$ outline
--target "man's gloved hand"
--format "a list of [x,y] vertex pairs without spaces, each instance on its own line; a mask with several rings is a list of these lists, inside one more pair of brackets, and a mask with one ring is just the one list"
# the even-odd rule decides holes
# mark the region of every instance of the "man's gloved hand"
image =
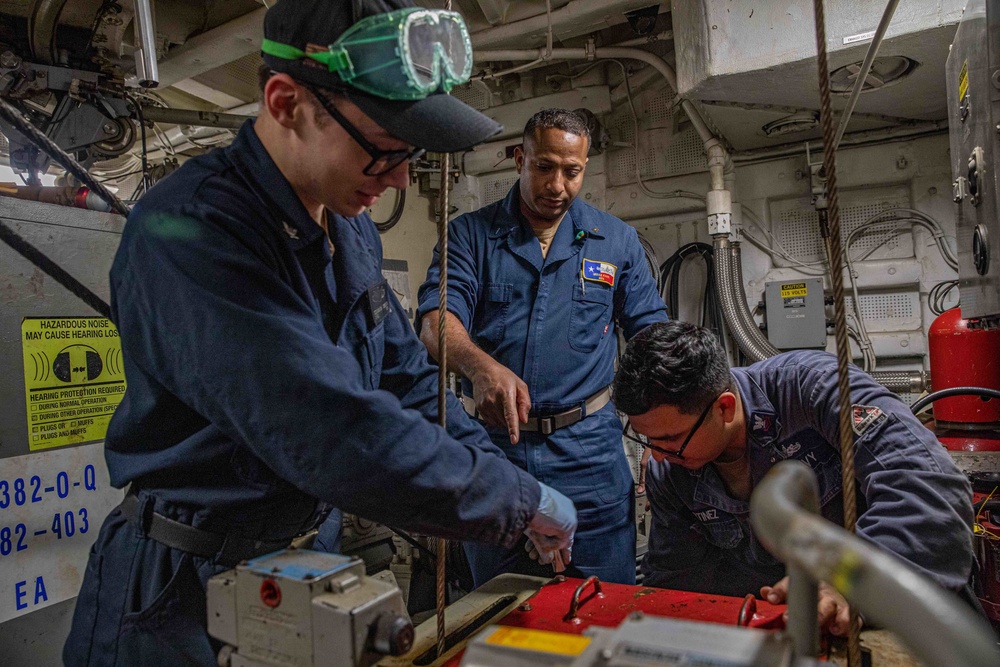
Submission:
[[[566,571],[566,562],[563,555],[566,554],[567,559],[571,555],[572,549],[572,544],[566,550],[555,550],[546,554],[544,558],[539,552],[537,545],[530,539],[525,540],[525,550],[531,559],[542,564],[552,564],[553,570],[557,574]],[[526,536],[531,534],[526,530]]]
[[[538,554],[538,561],[543,564],[551,563],[556,551],[560,551],[563,563],[570,563],[573,538],[577,525],[577,515],[575,507],[570,499],[545,484],[539,483],[541,494],[538,510],[524,533],[534,545]],[[526,546],[530,554],[532,550]]]

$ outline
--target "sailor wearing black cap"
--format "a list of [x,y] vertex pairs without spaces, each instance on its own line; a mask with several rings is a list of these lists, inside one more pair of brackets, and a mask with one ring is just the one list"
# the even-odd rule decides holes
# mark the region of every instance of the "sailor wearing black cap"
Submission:
[[258,119],[243,126],[232,145],[191,160],[143,197],[130,216],[110,275],[114,320],[120,330],[128,388],[106,434],[106,457],[113,485],[130,488],[124,502],[106,518],[91,553],[63,658],[67,665],[215,665],[219,645],[206,634],[206,580],[243,560],[276,550],[322,521],[330,505],[388,524],[429,534],[510,546],[527,530],[544,550],[568,548],[577,523],[572,502],[511,464],[450,395],[448,433],[431,423],[436,417],[436,372],[381,273],[380,238],[365,210],[389,187],[407,187],[407,162],[423,150],[449,151],[467,148],[500,130],[493,121],[441,92],[468,76],[472,50],[459,15],[380,3],[325,0],[281,0],[265,16],[263,52],[269,69]]

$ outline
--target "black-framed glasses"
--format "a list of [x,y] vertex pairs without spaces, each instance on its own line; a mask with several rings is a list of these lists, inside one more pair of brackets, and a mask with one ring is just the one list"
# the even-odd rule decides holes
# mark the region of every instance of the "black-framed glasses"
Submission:
[[419,148],[404,150],[384,150],[380,149],[370,142],[335,106],[332,101],[315,88],[306,86],[330,115],[369,155],[372,159],[364,169],[363,174],[370,176],[378,176],[390,172],[403,163],[415,161],[425,153],[425,149]]
[[657,446],[650,443],[648,437],[635,433],[631,427],[630,420],[626,419],[623,429],[623,437],[642,446],[679,460],[684,460],[683,453],[694,435],[706,419],[709,413],[721,394],[707,404],[678,450],[672,451]]

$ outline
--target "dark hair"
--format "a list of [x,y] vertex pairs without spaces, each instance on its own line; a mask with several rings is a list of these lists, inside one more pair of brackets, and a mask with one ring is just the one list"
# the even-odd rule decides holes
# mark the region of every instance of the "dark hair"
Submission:
[[590,134],[586,120],[574,111],[557,108],[549,108],[537,112],[530,118],[525,126],[522,138],[525,143],[535,139],[535,129],[546,129],[555,128],[587,139],[589,147],[590,141]]
[[267,64],[262,62],[258,67],[257,73],[258,93],[258,101],[263,102],[264,91],[267,83],[274,73],[270,66]]
[[651,325],[634,337],[629,343],[622,357],[612,385],[613,399],[618,410],[629,416],[643,414],[662,405],[674,406],[683,414],[696,414],[733,384],[725,351],[712,331],[686,322],[669,321]]
[[[277,73],[269,67],[266,63],[262,63],[258,68],[257,74],[258,80],[258,101],[262,110],[264,103],[264,91],[267,83],[273,75]],[[323,127],[327,124],[334,121],[318,101],[314,105],[314,119],[318,126]],[[332,101],[343,98],[342,93],[333,89],[307,86],[314,95],[318,94],[322,94],[326,96],[328,100]]]

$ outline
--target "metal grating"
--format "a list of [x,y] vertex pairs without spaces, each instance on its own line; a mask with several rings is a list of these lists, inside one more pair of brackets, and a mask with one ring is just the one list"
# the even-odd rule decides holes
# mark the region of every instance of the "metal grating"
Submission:
[[608,130],[611,135],[612,140],[618,142],[631,145],[634,141],[634,127],[630,109],[626,105],[622,111],[611,116],[608,123]]
[[483,110],[490,107],[491,96],[489,90],[483,85],[477,85],[471,83],[451,89],[451,94],[461,101],[479,110]]
[[[640,174],[644,177],[655,177],[662,169],[655,152],[648,147],[644,147],[644,149],[639,156],[639,164]],[[633,155],[632,159],[635,160],[635,152],[632,151]]]
[[633,149],[626,149],[607,154],[607,172],[610,185],[615,186],[619,186],[634,182],[635,178],[635,153]]
[[[772,233],[787,253],[803,262],[816,261],[825,258],[824,244],[820,235],[817,216],[810,197],[776,200],[770,203],[772,226]],[[904,185],[879,188],[841,191],[841,240],[846,243],[847,236],[867,220],[881,212],[894,208],[910,206],[909,192]],[[867,232],[859,235],[852,244],[850,250],[854,258],[868,251],[880,246],[869,258],[895,259],[913,256],[913,237],[908,226],[901,227],[892,221],[871,226]],[[792,266],[795,264],[775,255],[775,266]]]
[[[642,135],[639,162],[640,173],[643,179],[654,179],[704,171],[708,168],[703,144],[694,129],[670,136],[666,130],[653,130]],[[620,186],[635,182],[635,150],[630,148],[609,153],[607,157],[607,170],[609,182],[612,186]]]
[[644,106],[646,120],[653,127],[661,126],[672,123],[674,114],[673,100],[674,96],[673,92],[669,90],[663,90],[648,98]]
[[666,164],[670,166],[667,175],[674,175],[704,171],[708,169],[707,160],[703,141],[692,127],[674,136],[672,142],[666,152]]
[[513,185],[518,179],[517,173],[508,173],[493,176],[489,176],[480,178],[481,198],[483,206],[488,205],[504,198],[508,193]]
[[263,62],[259,52],[254,52],[235,60],[224,65],[220,68],[227,74],[243,82],[250,82],[256,89],[258,78],[258,71],[260,66]]
[[[866,329],[870,332],[885,332],[916,329],[920,327],[921,319],[921,310],[918,292],[911,292],[873,293],[859,295],[860,299],[861,312]],[[845,302],[848,312],[853,312],[853,300],[852,296],[845,296]]]
[[256,100],[259,96],[258,70],[262,62],[260,55],[255,52],[194,77],[195,80],[209,87],[245,102]]

